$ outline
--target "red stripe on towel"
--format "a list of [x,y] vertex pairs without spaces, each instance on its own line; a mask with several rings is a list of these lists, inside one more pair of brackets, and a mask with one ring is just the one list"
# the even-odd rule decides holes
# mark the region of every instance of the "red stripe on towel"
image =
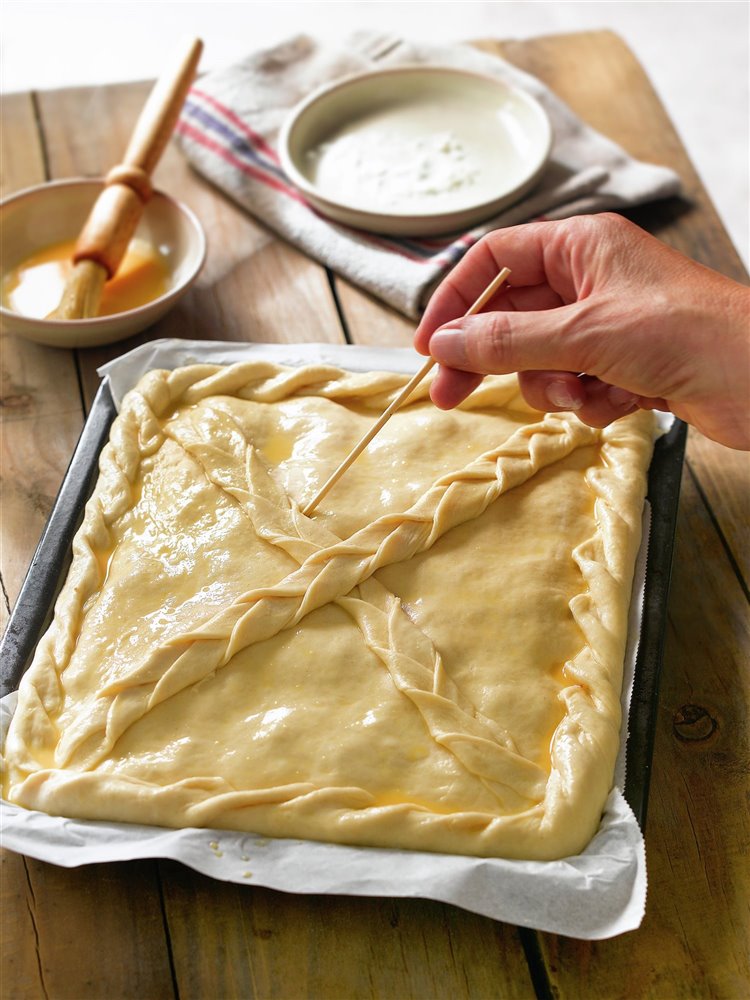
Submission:
[[240,159],[229,150],[183,119],[181,119],[176,126],[176,131],[208,149],[245,174],[283,193],[309,208],[309,205],[298,191],[259,168],[246,163]]
[[251,128],[234,112],[229,108],[210,95],[196,88],[191,88],[190,93],[203,100],[224,116],[237,128],[250,139],[253,144],[276,164],[280,164],[280,160],[276,151],[265,139],[262,135]]

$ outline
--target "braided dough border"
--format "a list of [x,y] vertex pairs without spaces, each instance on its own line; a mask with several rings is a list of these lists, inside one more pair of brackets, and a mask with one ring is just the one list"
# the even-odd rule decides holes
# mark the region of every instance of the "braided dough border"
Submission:
[[[101,690],[87,715],[84,747],[74,726],[59,735],[54,720],[64,701],[63,677],[86,605],[103,583],[99,553],[110,548],[112,526],[132,505],[141,460],[157,451],[164,439],[163,420],[179,405],[193,405],[218,394],[272,403],[296,395],[311,395],[383,409],[407,378],[391,373],[354,374],[321,365],[289,370],[264,361],[227,366],[205,365],[149,373],[126,397],[100,461],[100,478],[73,546],[74,561],[50,626],[21,685],[18,707],[4,751],[13,772],[9,797],[16,803],[63,816],[83,801],[87,818],[147,822],[170,826],[214,826],[277,835],[494,856],[548,859],[579,853],[594,833],[610,786],[619,743],[621,677],[633,565],[640,541],[641,510],[654,433],[650,414],[638,414],[597,432],[568,414],[550,414],[517,430],[503,445],[454,474],[440,478],[406,514],[381,517],[342,543],[312,546],[297,571],[269,591],[247,593],[201,628],[181,637],[183,653],[174,642],[161,647],[140,672],[136,688]],[[164,787],[87,770],[108,751],[127,726],[156,703],[228,662],[238,650],[295,623],[316,607],[334,599],[358,621],[368,604],[366,642],[386,660],[397,610],[371,575],[381,566],[424,550],[452,526],[476,516],[501,494],[578,447],[599,441],[604,463],[587,471],[587,481],[594,495],[595,533],[572,552],[586,587],[569,604],[586,643],[564,670],[570,683],[560,693],[566,712],[553,737],[550,774],[542,788],[537,775],[528,776],[538,802],[512,816],[477,813],[438,814],[411,804],[374,807],[367,791],[350,788],[318,788],[306,783],[268,790],[238,792],[219,778],[194,778]],[[515,377],[488,380],[463,408],[510,407],[529,411],[520,399]],[[486,749],[480,736],[454,733],[444,724],[443,739],[476,756]],[[310,545],[310,521],[293,509],[288,544]],[[429,710],[441,715],[440,697],[403,682]],[[214,441],[187,442],[196,454],[217,447]],[[429,387],[423,384],[412,399],[425,399]],[[99,744],[90,740],[92,719],[100,736]]]

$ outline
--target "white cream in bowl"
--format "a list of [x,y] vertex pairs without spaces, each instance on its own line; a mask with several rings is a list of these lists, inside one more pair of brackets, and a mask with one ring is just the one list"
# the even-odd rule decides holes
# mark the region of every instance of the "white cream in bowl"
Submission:
[[282,131],[280,148],[284,167],[292,180],[316,207],[334,219],[378,232],[424,236],[449,231],[486,219],[529,189],[540,175],[548,159],[552,139],[549,121],[541,106],[527,94],[492,78],[459,70],[411,67],[379,71],[354,77],[314,94],[295,110]]

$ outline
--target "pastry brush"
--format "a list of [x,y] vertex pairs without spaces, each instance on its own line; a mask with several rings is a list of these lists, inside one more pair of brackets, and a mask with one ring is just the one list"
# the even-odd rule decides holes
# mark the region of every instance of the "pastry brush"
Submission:
[[144,207],[152,193],[150,177],[165,148],[176,123],[186,96],[195,75],[203,46],[199,39],[193,39],[178,50],[172,63],[155,84],[142,110],[121,163],[111,169],[105,179],[105,186],[94,204],[77,240],[73,256],[73,268],[66,282],[60,303],[48,318],[69,320],[96,316],[105,282],[115,275],[137,226]]

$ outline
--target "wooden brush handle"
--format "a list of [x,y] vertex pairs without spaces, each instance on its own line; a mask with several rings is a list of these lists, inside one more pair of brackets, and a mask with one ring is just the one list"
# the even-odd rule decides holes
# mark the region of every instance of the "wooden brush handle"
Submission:
[[110,278],[115,274],[138,224],[142,211],[152,192],[150,177],[168,142],[197,69],[202,47],[201,40],[195,39],[179,52],[177,58],[155,84],[138,119],[122,162],[110,171],[105,181],[105,187],[95,203],[78,238],[73,257],[74,263],[89,259],[101,265]]
[[108,281],[115,275],[140,219],[145,202],[131,187],[119,183],[112,185],[107,185],[98,197],[76,242],[73,258],[75,264],[85,261],[94,261],[106,270]]
[[137,122],[123,160],[126,165],[139,168],[148,174],[152,172],[169,140],[196,72],[202,48],[201,40],[195,39],[179,53],[173,65],[165,71],[153,88]]

